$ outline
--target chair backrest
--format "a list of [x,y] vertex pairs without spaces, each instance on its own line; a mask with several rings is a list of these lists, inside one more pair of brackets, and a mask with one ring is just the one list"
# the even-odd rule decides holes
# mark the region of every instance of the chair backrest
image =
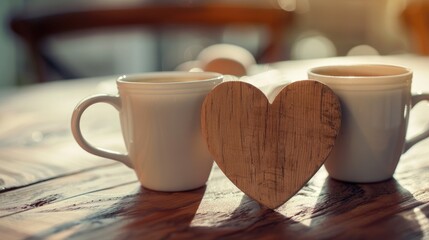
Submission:
[[[27,45],[38,81],[42,82],[47,81],[45,72],[46,65],[55,68],[61,73],[60,67],[44,52],[43,45],[47,38],[57,35],[76,31],[106,28],[119,28],[144,26],[155,31],[164,27],[191,26],[206,28],[224,26],[235,24],[247,24],[264,26],[267,30],[267,44],[256,57],[258,62],[268,62],[280,60],[284,43],[284,34],[293,19],[293,13],[281,9],[225,4],[203,4],[187,6],[179,5],[153,4],[127,8],[109,9],[94,9],[47,14],[42,16],[29,17],[24,14],[14,14],[11,20],[11,28]],[[63,75],[67,75],[67,71],[63,70]]]
[[424,1],[421,0],[417,1],[412,1],[408,3],[401,15],[402,19],[407,31],[408,31],[411,43],[412,46],[417,53],[424,55],[429,55],[429,1]]

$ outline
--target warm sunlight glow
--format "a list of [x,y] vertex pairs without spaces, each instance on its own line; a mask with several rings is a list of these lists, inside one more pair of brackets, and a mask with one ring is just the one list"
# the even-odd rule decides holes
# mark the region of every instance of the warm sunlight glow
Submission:
[[294,45],[292,49],[292,53],[291,54],[293,59],[307,59],[316,58],[331,57],[336,56],[337,52],[336,48],[332,41],[325,37],[321,35],[314,35],[312,36],[304,37],[299,40]]
[[369,45],[361,44],[363,45],[354,46],[356,47],[351,48],[347,54],[349,56],[367,55],[380,55],[378,51],[373,47]]
[[[419,225],[421,230],[425,229],[426,228],[424,227],[429,225],[429,220],[422,209],[420,208],[415,208],[413,211],[415,215],[413,220]],[[422,231],[422,234],[421,239],[425,239],[429,236],[427,231]],[[427,209],[427,204],[426,207]]]

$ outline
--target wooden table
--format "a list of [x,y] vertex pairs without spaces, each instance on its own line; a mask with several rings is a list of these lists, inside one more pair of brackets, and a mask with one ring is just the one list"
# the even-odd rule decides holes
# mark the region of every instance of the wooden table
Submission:
[[[429,238],[429,140],[422,141],[403,155],[393,180],[373,184],[354,184],[339,182],[328,178],[326,171],[322,168],[303,189],[281,207],[273,211],[262,207],[238,190],[215,165],[206,187],[187,192],[165,193],[152,191],[141,188],[132,170],[118,163],[93,156],[81,150],[72,138],[69,127],[72,109],[80,99],[94,93],[115,91],[113,78],[104,78],[51,83],[0,91],[0,239],[37,239],[41,238],[100,239],[260,239],[324,239],[331,238],[354,239],[414,239]],[[377,62],[403,65],[415,69],[413,91],[429,91],[429,58],[406,55],[399,56],[339,58],[283,62],[258,68],[263,69],[278,69],[284,79],[306,79],[306,69],[312,66],[339,63]],[[84,116],[83,128],[89,140],[100,146],[124,149],[121,137],[117,113],[113,108],[99,104],[97,108]],[[410,135],[429,125],[425,119],[429,111],[427,104],[420,104],[412,114],[409,130]]]

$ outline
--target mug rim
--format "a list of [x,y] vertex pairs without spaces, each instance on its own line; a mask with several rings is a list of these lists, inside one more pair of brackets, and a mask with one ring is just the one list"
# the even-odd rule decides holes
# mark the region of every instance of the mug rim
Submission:
[[[147,95],[150,94],[159,94],[164,95],[197,93],[206,92],[214,87],[223,81],[223,75],[215,72],[191,72],[172,71],[168,72],[152,72],[124,75],[118,78],[116,82],[117,83],[117,87],[120,93],[134,93],[138,94],[143,93]],[[175,78],[177,81],[163,81],[157,82],[152,80],[168,80],[168,78]],[[154,82],[149,82],[151,80]]]
[[[168,71],[161,71],[159,72],[152,72],[140,73],[128,74],[118,77],[116,81],[118,85],[137,85],[156,86],[179,85],[183,85],[214,81],[215,80],[223,80],[223,75],[219,73],[211,72],[202,72]],[[174,78],[179,79],[189,79],[191,76],[192,80],[177,81],[155,82],[148,82],[149,79],[152,80],[170,78]],[[142,81],[142,79],[146,79],[146,81]]]
[[[411,69],[406,67],[396,65],[382,64],[345,64],[343,65],[329,65],[310,68],[307,72],[309,78],[330,84],[337,85],[399,85],[407,85],[411,83],[413,73]],[[357,71],[361,74],[346,74],[345,71]],[[335,72],[335,70],[341,73],[333,74],[329,74],[321,71],[328,71]],[[382,73],[377,73],[377,71],[385,71]]]

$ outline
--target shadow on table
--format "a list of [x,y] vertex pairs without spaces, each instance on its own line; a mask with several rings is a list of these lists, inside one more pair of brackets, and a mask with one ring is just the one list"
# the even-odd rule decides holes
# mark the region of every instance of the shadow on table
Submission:
[[394,179],[379,183],[365,184],[358,184],[346,183],[327,178],[319,195],[318,200],[311,217],[312,219],[310,226],[311,232],[317,232],[320,238],[327,238],[334,237],[329,234],[335,232],[337,237],[348,239],[353,238],[372,238],[397,239],[421,238],[423,235],[415,213],[411,210],[420,204],[409,191]]
[[125,223],[119,225],[120,229],[118,232],[122,232],[117,236],[121,239],[160,239],[171,238],[174,233],[187,230],[197,211],[206,190],[206,186],[192,191],[170,193],[147,190],[143,188],[131,203],[124,209],[120,211],[117,215],[123,218]]
[[[261,206],[245,195],[242,196],[238,207],[231,211],[223,211],[221,205],[218,212],[205,212],[199,213],[198,209],[206,191],[206,187],[192,191],[175,193],[165,193],[152,191],[140,188],[134,193],[124,196],[113,204],[101,203],[107,199],[100,198],[99,210],[83,218],[57,226],[39,234],[34,237],[43,238],[55,236],[66,236],[70,239],[134,239],[138,238],[151,239],[218,239],[235,239],[240,238],[257,239],[261,238],[282,239],[289,239],[314,238],[321,239],[337,237],[344,238],[367,238],[382,237],[388,239],[406,238],[410,237],[418,238],[423,236],[416,214],[411,210],[420,204],[414,198],[412,194],[393,179],[382,183],[370,184],[353,184],[340,182],[326,178],[319,195],[315,196],[318,192],[309,193],[308,200],[317,197],[317,202],[312,204],[295,205],[295,209],[288,208],[291,204],[277,210],[271,210]],[[207,226],[193,226],[192,221],[196,218],[214,219]],[[281,213],[282,209],[297,215],[299,219],[308,220],[305,224],[296,221]],[[427,208],[421,208],[422,212],[427,215]]]
[[379,183],[371,184],[354,184],[341,182],[326,178],[315,204],[307,209],[306,202],[299,206],[305,206],[301,209],[286,209],[289,213],[293,212],[299,219],[303,219],[306,224],[296,221],[281,213],[282,208],[275,210],[266,209],[245,195],[242,197],[240,205],[230,214],[229,218],[220,222],[216,225],[211,227],[193,227],[176,236],[185,238],[194,237],[200,238],[227,239],[245,238],[254,239],[265,238],[272,239],[322,239],[343,238],[348,239],[375,238],[398,239],[421,238],[423,234],[416,215],[412,209],[420,204],[407,189],[394,179]]
[[308,227],[289,218],[274,210],[269,209],[262,206],[244,194],[239,205],[233,212],[222,212],[222,215],[228,215],[228,218],[221,220],[212,226],[191,226],[187,231],[174,235],[179,239],[297,239],[297,233],[306,231]]
[[91,204],[87,203],[79,203],[73,204],[74,210],[70,209],[68,205],[62,209],[57,209],[65,214],[73,213],[70,211],[76,211],[79,215],[79,211],[85,208],[92,208],[100,210],[93,210],[91,214],[82,217],[77,217],[72,221],[60,224],[27,239],[63,238],[72,239],[152,239],[169,238],[170,233],[185,231],[189,226],[198,208],[206,190],[206,186],[192,191],[172,193],[159,192],[148,190],[138,186],[136,190],[120,197],[113,195],[107,196],[100,194],[99,200],[91,200]]
[[[213,239],[233,239],[247,237],[250,239],[256,239],[270,237],[294,237],[297,232],[305,231],[307,227],[290,219],[279,213],[270,209],[264,207],[245,195],[242,196],[239,206],[231,212],[225,211],[221,212],[220,215],[228,215],[228,218],[221,218],[216,224],[216,226],[206,227],[192,226],[191,223],[197,213],[206,189],[206,187],[198,190],[180,193],[167,193],[155,192],[143,189],[136,202],[117,215],[125,214],[129,222],[121,227],[122,233],[119,238],[136,238],[144,236],[145,239]],[[216,221],[219,214],[213,213]],[[212,212],[208,212],[208,218],[210,218]],[[189,199],[186,201],[181,202],[181,199]],[[216,201],[212,199],[208,201]],[[84,237],[88,237],[87,233]],[[189,201],[190,198],[194,200]]]

